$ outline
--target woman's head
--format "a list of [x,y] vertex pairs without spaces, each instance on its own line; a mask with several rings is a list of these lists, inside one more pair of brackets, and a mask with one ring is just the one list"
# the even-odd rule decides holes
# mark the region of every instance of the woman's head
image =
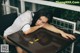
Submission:
[[32,25],[32,26],[37,25],[44,24],[45,23],[49,23],[49,25],[52,21],[52,19],[53,15],[52,10],[46,9],[42,9],[34,13],[35,14],[33,18]]
[[42,16],[36,21],[35,25],[40,25],[44,24],[48,22],[48,18],[44,16]]

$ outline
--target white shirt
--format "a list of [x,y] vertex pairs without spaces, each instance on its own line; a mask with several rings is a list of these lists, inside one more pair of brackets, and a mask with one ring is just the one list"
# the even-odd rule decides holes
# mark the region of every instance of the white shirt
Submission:
[[[30,29],[30,26],[32,22],[32,12],[28,10],[26,12],[17,17],[11,26],[9,27],[4,31],[4,36],[6,36],[16,32],[19,31],[23,27],[23,29],[22,29],[23,32],[27,30]],[[24,25],[25,25],[25,26]],[[23,26],[24,26],[24,27]]]

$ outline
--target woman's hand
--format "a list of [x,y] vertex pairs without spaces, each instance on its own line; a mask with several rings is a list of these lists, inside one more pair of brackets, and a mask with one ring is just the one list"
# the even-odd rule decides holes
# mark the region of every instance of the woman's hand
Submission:
[[63,32],[61,33],[62,37],[63,37],[67,39],[71,39],[72,40],[76,39],[74,35]]

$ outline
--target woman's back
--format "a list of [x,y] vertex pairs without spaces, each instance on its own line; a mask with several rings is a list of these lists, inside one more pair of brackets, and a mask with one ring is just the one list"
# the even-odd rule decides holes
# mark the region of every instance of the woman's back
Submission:
[[31,24],[32,20],[32,13],[31,15],[32,12],[28,10],[27,11],[16,18],[13,24],[4,31],[4,36],[11,34],[18,31],[26,24]]

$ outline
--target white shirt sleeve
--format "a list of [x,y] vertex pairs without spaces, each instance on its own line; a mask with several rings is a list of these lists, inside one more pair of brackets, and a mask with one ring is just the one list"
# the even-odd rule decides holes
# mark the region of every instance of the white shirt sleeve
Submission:
[[13,24],[16,24],[21,25],[21,26],[26,24],[27,23],[31,24],[32,20],[33,20],[32,17],[31,11],[27,10],[26,12],[17,17],[17,18],[14,22]]
[[30,25],[29,24],[25,24],[27,25],[23,26],[22,31],[24,32],[30,29]]

